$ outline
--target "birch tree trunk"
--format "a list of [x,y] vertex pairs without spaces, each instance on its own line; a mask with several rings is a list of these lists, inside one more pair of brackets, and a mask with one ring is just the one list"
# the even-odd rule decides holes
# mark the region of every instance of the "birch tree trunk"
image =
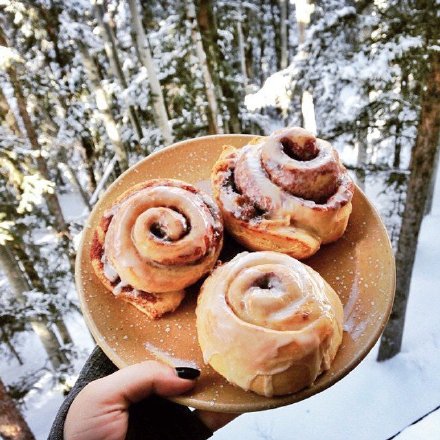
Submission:
[[15,403],[13,399],[9,396],[3,383],[0,377],[0,438],[7,440],[36,440],[28,425]]
[[378,357],[379,361],[389,359],[400,352],[402,341],[406,310],[409,293],[412,271],[416,253],[419,233],[424,214],[429,187],[434,171],[434,163],[439,141],[440,131],[440,54],[432,55],[430,70],[427,75],[425,82],[426,89],[423,93],[421,101],[421,111],[416,141],[412,151],[410,167],[411,172],[409,180],[405,207],[403,215],[396,256],[397,281],[395,301],[390,319],[381,340]]
[[191,32],[191,36],[194,48],[202,73],[203,80],[208,103],[208,116],[209,132],[213,134],[223,133],[223,122],[219,112],[215,89],[211,74],[209,70],[205,50],[204,50],[201,38],[197,23],[195,6],[193,0],[185,0],[186,13],[190,26]]
[[148,40],[144,30],[137,5],[136,0],[128,0],[132,20],[131,21],[132,30],[136,43],[141,64],[146,68],[148,75],[153,101],[153,113],[156,125],[157,125],[161,132],[166,145],[170,145],[174,141],[168,117],[164,98],[159,80],[156,73],[157,70],[152,56]]
[[[0,268],[6,277],[11,288],[18,301],[25,303],[24,292],[28,291],[32,289],[20,268],[14,256],[6,246],[0,245]],[[59,369],[62,365],[68,363],[67,359],[60,349],[60,344],[55,334],[50,327],[46,317],[41,317],[41,319],[32,318],[29,321],[33,330],[39,338],[47,354],[52,365],[55,370]]]
[[[366,130],[362,130],[362,135],[358,138],[358,149],[356,169],[355,173],[356,177],[357,183],[362,190],[365,191],[365,183],[366,173],[365,168],[367,164],[367,151],[366,138],[367,140]],[[364,131],[366,135],[363,135]]]
[[[254,66],[254,78],[258,77],[259,81],[257,84],[261,87],[263,86],[265,79],[264,71],[263,66],[263,62],[266,45],[266,40],[263,36],[264,32],[263,22],[262,18],[265,12],[263,7],[265,0],[260,0],[259,5],[259,9],[258,13],[253,14],[251,11],[251,17],[258,24],[256,32],[256,38],[254,35],[253,41],[257,40],[256,41],[256,45],[259,50],[258,62],[256,61],[253,62]],[[248,60],[252,62],[252,57]]]
[[[121,63],[119,58],[115,35],[107,20],[104,19],[105,10],[103,4],[97,4],[96,0],[92,0],[94,15],[102,31],[102,35],[104,39],[104,48],[112,70],[120,85],[123,89],[127,89],[128,84],[121,66]],[[142,128],[136,111],[133,106],[129,105],[128,108],[128,115],[136,138],[139,144],[143,137]]]
[[287,33],[287,0],[279,0],[280,16],[280,30],[281,50],[280,65],[281,69],[285,69],[288,65],[288,56]]
[[245,47],[242,26],[242,17],[241,13],[237,20],[236,29],[237,27],[238,47],[240,61],[241,73],[243,80],[243,84],[245,91],[248,85],[248,79],[246,67]]
[[100,82],[95,62],[89,53],[87,48],[81,41],[77,41],[82,57],[84,66],[91,85],[91,89],[94,93],[97,107],[100,112],[101,118],[106,130],[108,136],[112,144],[114,152],[117,156],[119,165],[122,171],[128,170],[128,159],[126,150],[121,138],[116,122],[113,117],[107,95]]
[[[308,0],[295,0],[296,15],[298,30],[298,44],[300,48],[300,59],[306,59],[308,55],[302,47],[305,41],[305,34],[307,26],[310,21],[310,17],[313,7],[309,4]],[[304,128],[312,132],[316,133],[316,122],[313,101],[313,96],[306,90],[302,90],[301,104],[302,112],[302,124]]]
[[[279,0],[272,0],[268,1],[266,0],[269,5],[268,11],[270,18],[270,23],[272,27],[273,33],[273,45],[275,57],[275,66],[274,66],[277,71],[281,69],[281,25],[280,20],[281,16],[280,5]],[[270,75],[272,73],[270,69],[267,73]]]
[[305,40],[305,35],[306,29],[310,19],[310,9],[309,11],[310,6],[307,0],[294,0],[296,11],[296,17],[298,28],[298,44],[300,45],[304,44]]

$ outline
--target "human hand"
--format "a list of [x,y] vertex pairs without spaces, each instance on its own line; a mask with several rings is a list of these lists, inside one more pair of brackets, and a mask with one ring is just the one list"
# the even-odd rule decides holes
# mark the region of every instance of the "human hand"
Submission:
[[[131,404],[138,402],[152,394],[166,397],[178,395],[190,390],[195,384],[195,380],[199,374],[198,370],[190,369],[174,369],[164,364],[153,361],[146,361],[122,369],[108,376],[90,383],[77,395],[69,410],[64,427],[64,440],[100,440],[104,438],[110,440],[121,440],[125,439],[128,427],[128,410]],[[236,414],[225,414],[203,411],[196,411],[197,415],[207,427],[213,431],[223,426],[236,417]]]

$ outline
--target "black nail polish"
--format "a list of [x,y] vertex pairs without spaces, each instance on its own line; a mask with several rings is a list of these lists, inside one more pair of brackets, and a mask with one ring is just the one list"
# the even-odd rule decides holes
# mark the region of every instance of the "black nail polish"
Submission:
[[179,377],[183,379],[188,379],[193,380],[199,377],[200,375],[200,370],[194,368],[188,367],[176,367],[175,369],[177,373],[178,377]]

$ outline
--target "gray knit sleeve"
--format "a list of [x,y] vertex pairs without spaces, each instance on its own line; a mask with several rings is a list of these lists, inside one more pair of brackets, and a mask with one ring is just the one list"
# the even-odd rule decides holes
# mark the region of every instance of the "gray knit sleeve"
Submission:
[[[150,397],[130,407],[129,414],[129,425],[126,440],[132,440],[204,440],[212,436],[212,431],[208,429],[190,409],[157,396]],[[96,347],[84,366],[76,383],[63,402],[53,423],[48,440],[63,440],[63,432],[65,419],[70,406],[77,395],[88,383],[117,371],[117,367],[110,361],[100,348]]]

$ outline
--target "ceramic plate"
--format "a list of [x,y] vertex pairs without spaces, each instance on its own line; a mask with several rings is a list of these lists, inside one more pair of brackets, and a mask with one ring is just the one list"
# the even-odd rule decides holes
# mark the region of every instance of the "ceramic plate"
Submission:
[[[210,193],[209,177],[211,169],[225,144],[241,147],[254,137],[249,135],[219,135],[198,138],[178,143],[151,155],[128,170],[113,183],[101,198],[93,210],[85,227],[76,262],[76,283],[84,317],[98,345],[119,368],[148,359],[158,359],[175,366],[197,366],[202,372],[196,386],[190,393],[171,400],[193,407],[224,412],[245,412],[269,409],[293,403],[311,396],[329,387],[347,374],[366,356],[381,334],[391,311],[395,287],[395,267],[391,246],[384,226],[374,208],[360,190],[356,189],[353,201],[353,209],[346,232],[337,242],[323,247],[311,258],[304,262],[320,273],[339,295],[344,305],[345,323],[343,341],[331,369],[319,377],[313,386],[289,396],[268,398],[244,391],[231,385],[208,366],[204,365],[197,339],[195,323],[195,309],[198,287],[191,288],[184,301],[177,311],[156,321],[150,321],[134,307],[117,299],[103,287],[95,275],[89,259],[90,246],[93,232],[103,213],[119,195],[133,185],[152,178],[177,178],[193,184]],[[227,261],[243,249],[230,238],[226,236],[224,249],[220,257],[221,261]]]

